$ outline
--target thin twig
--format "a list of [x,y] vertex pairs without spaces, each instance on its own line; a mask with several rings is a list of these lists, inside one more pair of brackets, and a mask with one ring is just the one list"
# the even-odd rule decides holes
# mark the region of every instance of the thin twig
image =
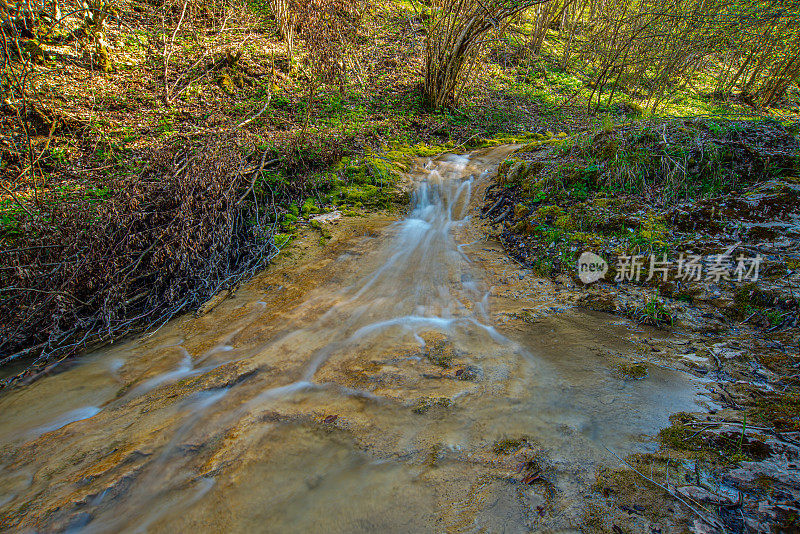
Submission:
[[164,73],[165,95],[165,100],[166,104],[170,104],[168,76],[169,63],[176,36],[184,19],[185,14],[189,0],[184,0],[181,14],[178,22],[172,34],[169,44],[165,49],[164,54]]

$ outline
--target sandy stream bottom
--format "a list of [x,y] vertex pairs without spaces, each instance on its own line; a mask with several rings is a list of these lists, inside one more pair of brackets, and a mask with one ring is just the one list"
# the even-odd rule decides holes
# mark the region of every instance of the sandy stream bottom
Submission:
[[621,455],[657,448],[652,437],[676,411],[696,409],[698,387],[688,375],[651,365],[645,380],[624,379],[614,366],[636,358],[643,348],[635,340],[655,333],[609,315],[579,311],[557,303],[554,285],[519,268],[479,229],[477,212],[488,170],[503,160],[509,148],[497,148],[465,156],[448,156],[421,166],[412,177],[418,185],[405,218],[378,215],[342,219],[329,225],[332,238],[321,247],[319,234],[309,228],[277,262],[203,317],[182,316],[155,333],[86,355],[58,374],[0,396],[0,527],[19,531],[156,532],[485,532],[566,531],[580,529],[588,508],[605,502],[592,488],[597,467],[619,465],[606,447]]

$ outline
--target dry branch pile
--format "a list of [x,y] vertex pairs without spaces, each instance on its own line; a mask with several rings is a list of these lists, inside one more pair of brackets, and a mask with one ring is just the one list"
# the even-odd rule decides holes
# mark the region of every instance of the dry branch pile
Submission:
[[[142,170],[111,182],[110,196],[101,202],[79,191],[55,203],[40,199],[39,205],[52,206],[52,210],[21,215],[21,233],[25,240],[7,241],[0,248],[0,366],[22,357],[34,359],[25,372],[0,382],[0,388],[33,376],[93,343],[109,341],[139,329],[159,326],[180,311],[195,307],[223,288],[230,288],[259,269],[278,251],[273,239],[277,217],[274,198],[261,199],[252,186],[267,163],[264,156],[249,162],[233,138],[210,137],[190,145],[172,145],[152,154]],[[52,191],[41,195],[53,196],[64,193]]]

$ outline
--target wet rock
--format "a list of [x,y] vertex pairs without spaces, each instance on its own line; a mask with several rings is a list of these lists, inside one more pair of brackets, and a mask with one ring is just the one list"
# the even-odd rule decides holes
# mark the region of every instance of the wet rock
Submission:
[[680,495],[686,498],[699,503],[705,503],[717,505],[730,505],[735,504],[728,497],[714,493],[702,487],[691,485],[676,487],[676,492]]
[[422,376],[427,379],[445,379],[471,381],[480,380],[483,376],[483,372],[480,367],[473,365],[465,365],[446,369],[445,371],[438,373],[423,373]]
[[701,354],[694,353],[682,354],[680,362],[684,366],[689,370],[698,372],[705,375],[709,370],[709,361],[707,357]]
[[325,417],[324,417],[322,421],[324,424],[331,425],[335,423],[338,419],[338,415],[336,414],[332,414]]
[[690,527],[690,531],[694,534],[719,534],[719,529],[709,525],[705,522],[699,519],[695,519]]
[[468,365],[463,368],[456,371],[455,375],[459,380],[472,381],[480,380],[483,376],[483,371],[480,367],[473,365]]
[[593,288],[591,292],[586,293],[581,296],[576,304],[586,308],[598,311],[611,312],[616,309],[615,294],[605,288]]
[[641,363],[635,363],[631,364],[621,364],[616,367],[615,374],[621,378],[628,380],[640,380],[646,378],[648,375],[648,371],[647,366]]
[[528,164],[524,161],[517,161],[512,164],[507,173],[504,180],[508,183],[515,183],[526,177],[530,171]]
[[710,304],[715,307],[724,310],[731,310],[736,304],[733,298],[720,296],[710,301]]
[[533,474],[529,474],[522,478],[521,483],[529,485],[531,485],[537,481],[541,479],[541,473],[531,473]]
[[66,518],[61,521],[56,521],[53,526],[56,531],[75,532],[79,531],[87,527],[94,517],[89,512],[77,512]]
[[494,442],[493,449],[494,452],[499,455],[505,455],[513,453],[526,446],[527,446],[528,437],[520,437],[518,438],[501,438]]
[[332,223],[337,221],[342,218],[342,213],[337,210],[331,212],[314,216],[309,220],[316,221],[321,224],[328,223]]
[[453,405],[453,401],[445,397],[433,398],[423,397],[416,402],[412,409],[413,413],[418,414],[424,414],[433,408],[447,408]]
[[756,484],[765,479],[772,479],[791,487],[800,488],[800,470],[797,465],[786,460],[773,457],[772,459],[760,462],[741,462],[740,467],[723,474],[723,481],[738,487],[747,487]]
[[448,338],[441,334],[433,332],[427,332],[420,335],[425,342],[425,349],[423,353],[426,358],[434,364],[444,368],[448,368],[452,366],[454,359],[462,355],[455,348]]
[[556,278],[556,283],[557,283],[568,289],[575,288],[575,283],[571,277],[567,275],[562,275]]
[[201,317],[208,313],[224,301],[231,293],[227,290],[222,290],[207,301],[199,307],[196,313],[196,317]]
[[701,308],[695,307],[687,308],[686,314],[678,319],[674,324],[679,327],[685,328],[698,333],[717,333],[722,332],[728,329],[726,318],[715,310],[709,311],[705,311]]
[[729,359],[740,358],[745,355],[745,351],[732,348],[728,347],[723,344],[715,344],[710,347],[711,352],[716,358],[723,359]]

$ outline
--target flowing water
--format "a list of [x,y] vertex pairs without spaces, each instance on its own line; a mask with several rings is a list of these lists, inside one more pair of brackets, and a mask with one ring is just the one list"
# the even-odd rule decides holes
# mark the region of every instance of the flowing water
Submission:
[[669,413],[694,408],[695,389],[685,376],[652,366],[646,380],[629,381],[615,375],[608,353],[630,350],[630,327],[607,316],[570,311],[550,314],[535,322],[514,320],[520,303],[537,301],[536,279],[508,265],[503,270],[519,279],[518,298],[502,297],[494,287],[498,266],[507,260],[481,238],[473,220],[485,176],[511,149],[501,148],[468,156],[451,155],[429,162],[413,174],[416,185],[408,215],[398,221],[372,219],[353,223],[326,248],[272,267],[207,316],[177,320],[154,334],[85,356],[70,368],[0,397],[0,526],[25,531],[124,532],[224,531],[417,532],[422,531],[485,532],[571,529],[580,526],[587,504],[600,499],[591,489],[597,467],[618,464],[605,447],[623,454],[655,448],[650,436],[666,424]]

